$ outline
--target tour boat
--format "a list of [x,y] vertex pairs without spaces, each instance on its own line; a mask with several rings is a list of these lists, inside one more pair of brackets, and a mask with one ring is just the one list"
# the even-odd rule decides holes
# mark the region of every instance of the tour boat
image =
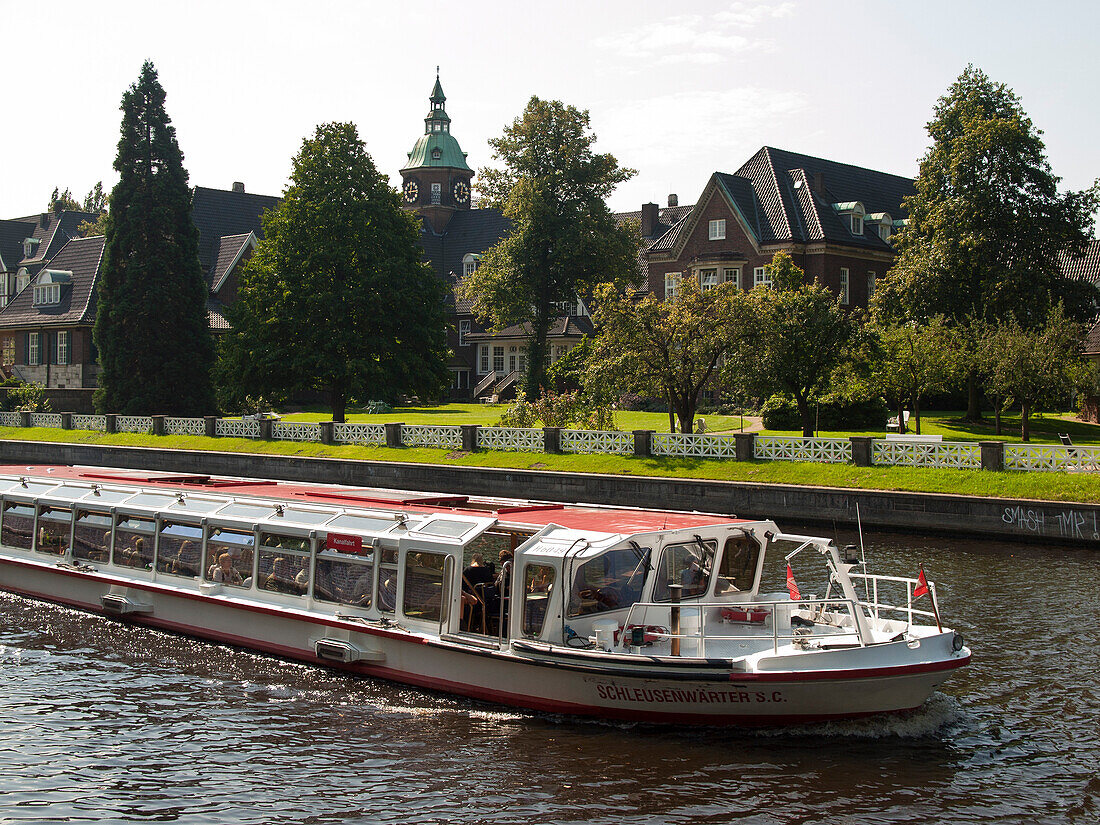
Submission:
[[869,573],[856,547],[839,548],[831,539],[782,533],[774,522],[705,514],[591,506],[173,473],[66,466],[0,466],[0,589],[153,627],[382,679],[540,712],[668,724],[775,725],[902,711],[919,707],[971,654],[960,634],[941,625],[935,585],[925,580]]

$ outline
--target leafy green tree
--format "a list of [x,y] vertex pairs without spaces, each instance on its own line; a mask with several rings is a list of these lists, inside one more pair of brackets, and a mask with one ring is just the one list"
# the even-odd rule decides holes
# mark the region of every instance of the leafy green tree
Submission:
[[839,298],[820,283],[804,284],[802,270],[795,265],[786,252],[777,252],[767,269],[772,278],[772,288],[755,288],[750,294],[753,306],[752,317],[758,329],[759,339],[756,346],[739,346],[733,349],[723,370],[723,380],[760,397],[782,392],[794,397],[805,437],[814,434],[814,403],[831,388],[833,375],[849,359],[849,346],[856,331],[854,323],[840,306]]
[[596,332],[590,366],[589,381],[615,388],[619,392],[632,391],[668,400],[670,432],[675,432],[677,421],[681,432],[691,433],[701,390],[715,377],[722,358],[733,350],[755,328],[749,317],[749,300],[730,282],[703,293],[695,280],[685,279],[676,298],[662,302],[650,293],[640,300],[621,293],[611,284],[601,286],[594,301]]
[[980,358],[989,388],[1000,397],[1016,400],[1021,410],[1021,437],[1023,441],[1030,441],[1029,419],[1032,411],[1041,406],[1055,406],[1065,399],[1076,384],[1083,380],[1088,371],[1080,355],[1080,325],[1067,317],[1059,303],[1053,309],[1046,324],[1039,328],[1026,329],[1014,318],[988,326],[979,344]]
[[538,397],[545,383],[548,354],[547,335],[553,318],[560,314],[554,305],[588,298],[599,283],[636,280],[639,237],[637,230],[618,223],[605,203],[616,185],[632,177],[635,171],[620,167],[612,154],[594,154],[589,113],[564,104],[532,97],[521,117],[490,143],[503,168],[481,170],[479,187],[487,205],[500,207],[513,224],[510,234],[482,256],[478,270],[466,281],[465,290],[478,317],[496,329],[523,322],[531,326],[524,391],[529,398]]
[[421,260],[418,219],[402,209],[399,197],[375,167],[352,122],[319,125],[294,158],[290,184],[280,205],[263,216],[264,237],[242,274],[238,303],[231,312],[232,330],[218,372],[252,395],[275,396],[321,390],[329,396],[334,421],[343,422],[349,397],[393,399],[406,393],[434,399],[448,382],[445,307],[446,287]]
[[[1059,253],[1081,254],[1089,238],[1099,187],[1079,192],[1058,193],[1059,178],[1052,173],[1041,136],[1012,90],[970,65],[937,103],[927,128],[933,143],[921,161],[915,196],[905,199],[909,223],[894,239],[900,255],[875,296],[878,314],[889,316],[888,320],[923,320],[940,314],[956,325],[1015,320],[1024,328],[1041,327],[1054,304],[1062,300],[1070,317],[1082,321],[1089,315],[1096,292],[1093,285],[1064,278],[1059,265]],[[968,418],[979,418],[977,384],[972,379]]]
[[908,401],[912,406],[916,434],[921,433],[920,398],[929,394],[946,390],[961,378],[959,355],[961,334],[939,315],[923,323],[911,322],[872,329],[878,345],[872,359],[872,382],[893,405],[898,415],[899,426],[904,430],[904,406]]
[[99,214],[107,212],[107,203],[108,199],[107,194],[104,190],[102,181],[98,181],[85,197],[81,209],[86,212]]
[[65,211],[78,211],[82,208],[80,204],[72,195],[71,191],[68,187],[61,193],[56,186],[52,193],[48,207],[48,211],[52,212]]
[[198,233],[191,219],[191,193],[175,133],[164,107],[165,94],[152,63],[146,62],[136,83],[123,95],[121,136],[114,166],[121,176],[111,195],[112,213],[106,225],[106,239],[94,333],[101,368],[95,402],[98,411],[137,414],[203,415],[215,408],[210,373],[214,350],[207,322],[206,304],[207,288],[198,259]]

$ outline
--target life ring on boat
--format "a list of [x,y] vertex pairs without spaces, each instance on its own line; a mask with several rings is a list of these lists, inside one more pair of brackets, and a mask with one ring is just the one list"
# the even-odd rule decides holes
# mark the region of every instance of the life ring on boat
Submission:
[[670,630],[666,627],[654,625],[628,625],[615,633],[615,641],[617,645],[619,641],[619,634],[624,633],[629,637],[633,630],[637,628],[643,628],[643,644],[647,645],[666,640],[670,634]]

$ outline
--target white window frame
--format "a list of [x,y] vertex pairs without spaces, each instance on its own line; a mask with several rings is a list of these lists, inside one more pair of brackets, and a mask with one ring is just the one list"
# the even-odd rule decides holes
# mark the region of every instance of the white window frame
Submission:
[[765,267],[756,267],[754,270],[754,288],[759,287],[772,288],[772,280]]
[[485,375],[489,373],[490,369],[490,348],[488,344],[483,344],[479,346],[478,375]]
[[36,332],[28,333],[28,341],[27,364],[31,366],[36,366],[40,364],[40,333]]
[[665,274],[665,300],[678,298],[682,277],[682,272],[669,272]]
[[710,291],[716,288],[719,282],[719,269],[715,267],[709,267],[707,268],[702,268],[698,270],[698,275],[700,290],[702,292]]
[[56,354],[56,364],[61,365],[68,365],[70,362],[70,333],[66,330],[62,330],[57,333]]
[[32,306],[44,306],[60,303],[60,284],[56,283],[48,283],[46,284],[35,284],[32,299]]
[[723,278],[724,282],[731,282],[735,284],[737,290],[742,290],[742,277],[741,279],[742,268],[740,265],[735,267],[726,267],[723,271]]
[[467,253],[463,259],[463,274],[466,278],[470,276],[476,271],[478,264],[478,256],[472,253]]
[[839,276],[840,282],[840,303],[845,306],[849,304],[850,292],[850,272],[849,268],[841,267]]
[[877,274],[873,271],[869,271],[867,274],[867,294],[868,302],[873,296],[876,288]]
[[460,320],[458,324],[458,346],[467,346],[467,336],[471,331],[471,320]]
[[726,219],[715,219],[709,221],[708,234],[709,240],[721,240],[726,238]]
[[860,236],[864,235],[864,213],[854,209],[850,216],[851,222],[850,228],[853,235]]
[[501,345],[494,345],[492,349],[492,371],[498,374],[503,374],[505,369],[505,347]]

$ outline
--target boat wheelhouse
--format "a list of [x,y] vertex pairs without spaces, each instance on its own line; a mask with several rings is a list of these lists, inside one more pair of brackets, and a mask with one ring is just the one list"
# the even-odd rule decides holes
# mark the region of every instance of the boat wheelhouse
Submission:
[[[664,723],[775,724],[913,709],[971,657],[959,634],[941,627],[932,584],[926,611],[915,606],[922,581],[868,573],[853,555],[827,539],[783,534],[774,523],[695,513],[676,513],[192,475],[60,466],[0,467],[0,588],[152,626],[371,676],[534,710]],[[822,596],[764,589],[767,558],[799,566],[814,561]]]

